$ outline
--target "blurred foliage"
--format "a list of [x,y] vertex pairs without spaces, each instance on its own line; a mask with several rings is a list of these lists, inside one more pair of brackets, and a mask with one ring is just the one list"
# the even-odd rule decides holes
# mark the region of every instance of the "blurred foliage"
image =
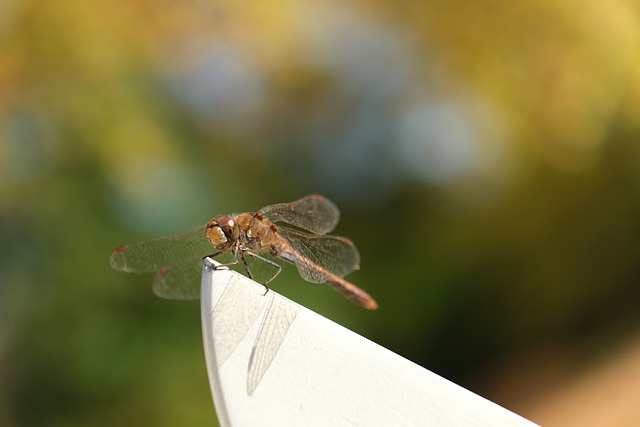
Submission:
[[640,7],[631,0],[608,2],[407,1],[384,4],[368,2],[251,2],[186,1],[42,2],[25,0],[0,3],[0,425],[211,425],[214,416],[201,346],[198,303],[159,300],[150,293],[151,277],[122,275],[108,269],[110,249],[127,242],[173,233],[203,223],[217,213],[248,211],[311,193],[325,193],[344,210],[337,232],[355,240],[362,254],[362,267],[349,278],[375,296],[381,307],[377,313],[364,312],[327,288],[306,284],[288,267],[275,289],[442,375],[491,397],[486,371],[515,356],[552,349],[572,353],[567,369],[605,351],[610,343],[638,330],[640,293]]

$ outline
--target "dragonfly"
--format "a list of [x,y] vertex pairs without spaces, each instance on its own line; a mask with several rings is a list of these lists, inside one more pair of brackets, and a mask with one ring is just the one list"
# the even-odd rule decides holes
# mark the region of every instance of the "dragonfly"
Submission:
[[336,205],[326,197],[313,194],[288,203],[280,203],[267,206],[255,212],[220,215],[213,218],[204,226],[171,236],[125,245],[115,249],[110,258],[111,267],[116,270],[134,273],[156,272],[153,286],[154,294],[167,299],[196,299],[200,297],[200,286],[199,275],[203,259],[231,253],[234,259],[230,262],[212,267],[216,269],[242,264],[249,278],[254,279],[247,257],[253,258],[274,268],[275,273],[263,283],[268,292],[267,285],[282,271],[282,266],[264,256],[269,256],[295,265],[301,277],[309,283],[325,283],[365,309],[376,310],[378,303],[366,292],[343,277],[359,268],[360,255],[352,241],[344,237],[329,234],[339,222],[340,212]]

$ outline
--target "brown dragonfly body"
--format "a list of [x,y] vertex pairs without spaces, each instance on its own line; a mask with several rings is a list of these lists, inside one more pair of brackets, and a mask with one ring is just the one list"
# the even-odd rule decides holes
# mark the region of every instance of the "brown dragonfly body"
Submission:
[[[303,278],[312,283],[325,283],[364,308],[375,310],[378,306],[374,299],[355,285],[342,278],[359,267],[359,253],[351,241],[343,237],[326,234],[334,228],[339,219],[339,210],[330,200],[318,195],[311,195],[290,203],[270,205],[257,212],[218,216],[209,221],[205,227],[174,236],[129,245],[116,249],[111,258],[112,267],[119,270],[133,272],[157,271],[154,287],[156,294],[169,298],[186,299],[196,297],[200,293],[187,283],[195,271],[190,264],[191,260],[208,256],[212,257],[228,252],[233,253],[233,261],[222,266],[237,264],[241,261],[249,277],[254,278],[245,257],[248,256],[257,259],[276,268],[276,273],[264,283],[265,286],[279,274],[282,266],[260,255],[267,254],[294,264]],[[203,248],[203,239],[208,243],[208,249]],[[211,246],[216,251],[211,255]]]

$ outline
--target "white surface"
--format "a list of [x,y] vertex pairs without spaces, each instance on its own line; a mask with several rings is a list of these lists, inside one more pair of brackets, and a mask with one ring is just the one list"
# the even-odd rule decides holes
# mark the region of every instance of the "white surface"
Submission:
[[222,427],[272,426],[534,426],[531,422],[427,370],[327,319],[271,291],[264,295],[264,287],[235,272],[204,268],[202,284],[202,313],[203,333],[209,377],[217,413]]

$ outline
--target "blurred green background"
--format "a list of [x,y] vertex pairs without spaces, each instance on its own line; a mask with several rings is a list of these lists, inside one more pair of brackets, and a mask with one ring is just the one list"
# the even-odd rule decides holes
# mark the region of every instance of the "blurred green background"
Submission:
[[[199,302],[162,301],[151,293],[152,275],[129,275],[111,271],[107,260],[112,249],[124,243],[171,234],[202,224],[216,214],[256,210],[267,204],[293,200],[310,193],[322,193],[336,202],[344,214],[336,232],[354,240],[362,255],[361,270],[348,277],[376,297],[381,310],[367,313],[325,286],[309,286],[289,266],[272,288],[439,374],[517,411],[548,363],[566,375],[590,365],[640,332],[640,6],[632,0],[608,2],[546,1],[405,1],[392,3],[319,1],[109,1],[0,1],[0,426],[216,425],[201,343]],[[506,383],[517,384],[515,393],[504,393]]]

